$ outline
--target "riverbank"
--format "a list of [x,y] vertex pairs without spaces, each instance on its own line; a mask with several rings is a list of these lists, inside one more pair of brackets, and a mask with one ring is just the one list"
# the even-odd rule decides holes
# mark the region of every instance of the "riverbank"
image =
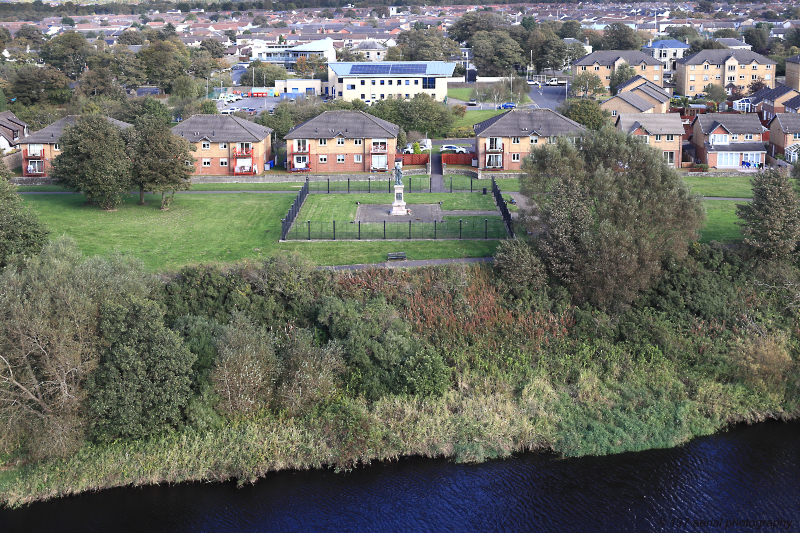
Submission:
[[[129,291],[150,291],[148,298],[164,310],[163,327],[177,333],[197,358],[190,378],[196,385],[181,422],[140,438],[96,438],[86,429],[73,449],[33,462],[34,438],[58,439],[57,432],[33,433],[26,425],[0,458],[0,503],[13,507],[36,501],[114,487],[201,480],[251,482],[273,471],[330,467],[337,470],[409,456],[446,457],[459,462],[479,462],[523,451],[552,451],[566,458],[677,446],[735,423],[797,418],[800,408],[797,313],[791,284],[778,284],[797,273],[773,266],[747,266],[727,249],[694,245],[685,262],[666,264],[663,277],[626,310],[611,314],[584,304],[576,307],[562,288],[512,283],[488,266],[471,265],[334,272],[284,258],[223,269],[208,267],[187,269],[156,284],[135,288],[130,279],[153,280],[139,269],[118,277]],[[246,406],[227,403],[217,373],[233,357],[252,349],[250,344],[236,345],[239,333],[248,332],[242,340],[263,339],[272,379],[266,388],[242,390],[255,399]],[[75,259],[75,273],[59,262],[59,279],[41,274],[44,279],[80,287],[88,267],[92,284],[112,269],[97,259],[84,264]]]

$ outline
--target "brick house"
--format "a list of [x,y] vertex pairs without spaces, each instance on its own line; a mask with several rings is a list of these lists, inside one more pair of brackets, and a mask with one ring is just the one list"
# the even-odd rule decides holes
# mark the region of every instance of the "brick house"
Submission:
[[10,150],[16,148],[29,134],[29,125],[15,116],[13,112],[7,110],[0,113],[0,149],[5,150]]
[[634,113],[620,115],[616,121],[616,129],[638,137],[646,143],[663,151],[665,161],[676,168],[680,168],[682,149],[682,137],[684,130],[680,115],[676,113],[657,114],[649,113]]
[[397,136],[400,130],[399,126],[360,111],[327,111],[291,129],[284,137],[287,143],[287,156],[288,168],[292,171],[333,172],[357,172],[388,171],[393,167],[397,148]]
[[561,115],[550,109],[514,109],[474,125],[475,137],[475,151],[478,162],[478,168],[493,170],[521,170],[522,160],[529,154],[532,147],[544,144],[555,143],[558,136],[577,136],[585,130],[584,126]]
[[638,75],[617,86],[617,93],[622,93],[631,92],[645,99],[654,105],[653,113],[666,113],[669,111],[670,97],[669,89],[665,89]]
[[675,93],[683,95],[693,95],[705,92],[708,85],[715,84],[728,88],[733,84],[742,91],[753,82],[760,79],[770,88],[775,87],[776,62],[768,58],[748,50],[714,49],[708,49],[683,58],[677,61],[675,78]]
[[195,153],[195,175],[255,175],[264,169],[271,157],[271,137],[272,129],[231,115],[202,115],[195,115],[172,128],[173,134],[180,136],[197,147]]
[[800,114],[794,113],[778,113],[769,122],[770,135],[769,152],[772,157],[783,154],[788,162],[797,162],[800,149]]
[[[23,176],[47,176],[52,160],[61,153],[59,142],[65,128],[74,124],[80,115],[70,115],[30,135],[21,142],[22,150],[22,168]],[[133,125],[110,118],[106,118],[109,122],[124,130]]]
[[624,64],[628,64],[636,70],[637,74],[659,86],[663,86],[663,74],[664,66],[661,61],[640,51],[622,50],[610,50],[608,51],[596,51],[572,62],[575,74],[580,74],[584,72],[590,72],[598,76],[605,88],[609,90],[611,77],[617,68]]
[[623,114],[635,114],[644,113],[653,114],[655,111],[655,106],[650,102],[633,92],[623,92],[611,97],[600,104],[600,108],[611,112],[612,121],[616,120],[616,117]]
[[765,162],[766,149],[764,143],[764,129],[757,115],[752,113],[744,114],[733,114],[708,113],[695,116],[692,124],[692,144],[695,148],[697,160],[714,168],[733,168],[741,166],[742,162],[759,163]]
[[770,120],[777,113],[781,113],[785,112],[785,103],[800,95],[800,92],[782,84],[778,84],[773,88],[765,88],[755,92],[749,96],[750,111],[758,112],[763,120]]

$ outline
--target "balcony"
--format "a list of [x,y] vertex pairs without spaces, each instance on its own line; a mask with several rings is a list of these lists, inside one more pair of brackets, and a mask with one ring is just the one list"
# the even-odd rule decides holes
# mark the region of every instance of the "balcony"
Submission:
[[295,148],[294,148],[292,153],[298,153],[305,154],[309,153],[309,149],[307,143],[306,145],[302,145]]
[[386,144],[380,143],[382,144],[373,144],[371,148],[371,153],[387,153],[388,151],[388,145]]
[[252,156],[253,151],[252,147],[246,149],[234,148],[233,153],[234,157],[245,156]]
[[256,175],[256,166],[239,166],[233,165],[233,176],[248,175]]
[[503,143],[486,143],[485,146],[485,151],[488,152],[502,152],[503,150]]

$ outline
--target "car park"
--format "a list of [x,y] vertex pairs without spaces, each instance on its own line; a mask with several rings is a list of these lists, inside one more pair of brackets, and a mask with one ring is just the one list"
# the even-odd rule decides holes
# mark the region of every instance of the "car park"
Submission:
[[451,151],[457,153],[467,153],[467,149],[465,147],[453,145],[442,145],[440,148],[440,152]]

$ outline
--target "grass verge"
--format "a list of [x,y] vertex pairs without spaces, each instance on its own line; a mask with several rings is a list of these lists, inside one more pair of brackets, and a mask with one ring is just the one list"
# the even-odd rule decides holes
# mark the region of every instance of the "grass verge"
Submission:
[[462,127],[470,127],[475,124],[496,116],[505,112],[505,110],[488,109],[490,110],[468,110],[464,116],[457,119],[451,129],[454,129]]
[[691,187],[693,193],[708,197],[750,198],[752,198],[751,175],[723,176],[693,176],[692,174],[684,176],[683,180]]
[[706,223],[700,232],[701,236],[700,241],[706,243],[713,241],[724,243],[732,243],[741,241],[743,238],[740,231],[740,227],[736,224],[738,220],[736,213],[736,205],[742,202],[719,200],[708,200],[703,202],[706,209],[707,217]]

